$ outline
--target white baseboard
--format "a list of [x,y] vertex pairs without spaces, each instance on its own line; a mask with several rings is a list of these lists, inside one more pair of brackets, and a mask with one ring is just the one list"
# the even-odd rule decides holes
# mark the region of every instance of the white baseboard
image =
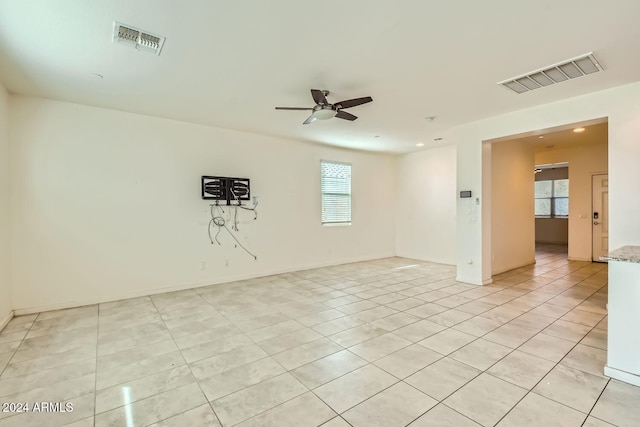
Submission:
[[640,375],[631,373],[614,368],[610,367],[607,364],[604,368],[604,373],[605,375],[618,380],[640,387]]
[[501,268],[500,270],[496,271],[492,271],[492,276],[493,276],[509,271],[517,269],[523,267],[535,264],[536,263],[535,258],[523,264],[522,263],[518,263],[507,267]]
[[0,322],[0,332],[3,330],[12,319],[15,316],[15,312],[13,310],[8,313],[8,315],[1,321]]
[[115,301],[170,292],[210,286],[224,283],[251,279],[305,270],[372,260],[395,257],[395,253],[386,253],[382,254],[325,262],[300,266],[294,268],[266,270],[253,275],[249,274],[242,274],[225,277],[219,280],[211,280],[187,283],[167,287],[153,288],[125,293],[93,298],[87,298],[76,300],[44,305],[18,308],[14,310],[16,316],[78,307]]
[[474,285],[481,286],[484,284],[483,281],[479,281],[469,278],[463,276],[457,275],[455,280],[462,283]]
[[439,264],[450,265],[456,265],[455,260],[445,258],[433,257],[425,257],[417,254],[409,253],[402,253],[402,252],[395,255],[395,256],[405,258],[435,263]]
[[570,261],[577,261],[586,262],[590,262],[593,260],[590,258],[586,258],[572,257],[568,256],[567,259]]

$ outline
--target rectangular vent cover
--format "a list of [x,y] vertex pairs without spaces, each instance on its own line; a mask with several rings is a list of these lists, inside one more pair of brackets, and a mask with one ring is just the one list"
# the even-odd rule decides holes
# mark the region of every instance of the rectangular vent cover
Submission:
[[119,43],[131,46],[139,50],[159,55],[164,44],[165,38],[155,35],[149,33],[128,25],[125,25],[116,21],[114,24],[114,28],[113,41]]
[[565,61],[519,76],[502,81],[496,84],[501,85],[514,92],[519,94],[579,77],[604,70],[591,52],[578,57]]

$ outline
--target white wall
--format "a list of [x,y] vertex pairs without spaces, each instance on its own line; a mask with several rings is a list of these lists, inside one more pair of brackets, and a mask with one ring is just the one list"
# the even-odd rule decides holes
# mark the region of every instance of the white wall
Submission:
[[449,264],[455,264],[456,190],[456,145],[448,145],[402,156],[398,160],[396,227],[396,252],[398,256]]
[[511,141],[491,143],[491,221],[492,275],[497,274],[535,262],[534,186],[534,147],[530,144]]
[[10,232],[10,163],[9,159],[8,118],[8,94],[0,83],[0,331],[11,318],[13,308],[11,286]]
[[546,243],[567,244],[569,243],[568,228],[568,218],[535,218],[535,242]]
[[[629,196],[637,193],[637,184],[640,180],[640,170],[637,166],[640,158],[640,83],[632,84],[514,112],[458,127],[445,136],[449,140],[455,141],[458,145],[457,174],[458,189],[473,190],[483,197],[481,148],[482,141],[580,122],[608,116],[609,136],[609,153],[610,217],[610,249],[626,245],[640,245],[640,198]],[[458,209],[457,240],[458,244],[457,256],[458,277],[465,282],[478,284],[491,280],[491,265],[482,258],[483,230],[491,230],[490,215],[485,214],[476,222],[465,221],[461,216],[465,209],[459,200]],[[470,259],[474,264],[467,264]]]
[[[33,98],[10,97],[10,138],[12,146],[13,277],[15,308],[21,312],[141,295],[176,288],[214,283],[324,265],[395,255],[394,227],[395,161],[394,156],[357,152],[85,106]],[[233,246],[231,238],[221,233],[222,246],[210,245],[207,235],[209,202],[200,199],[200,175],[250,177],[252,194],[260,197],[259,218],[254,222],[250,213],[241,211],[241,242],[258,255],[257,262]],[[322,227],[320,222],[320,159],[352,163],[353,225],[348,227]],[[208,263],[205,271],[200,270],[203,262]]]
[[[24,311],[97,301],[159,291],[166,288],[212,283],[306,267],[393,255],[395,246],[394,228],[398,233],[398,251],[427,259],[433,253],[406,238],[408,228],[396,223],[390,201],[397,201],[398,206],[410,205],[404,185],[396,185],[393,157],[360,153],[88,107],[28,98],[10,97],[13,220],[13,306]],[[640,243],[640,198],[632,197],[640,180],[640,82],[612,89],[499,116],[455,128],[444,137],[455,144],[456,191],[472,190],[479,203],[476,213],[469,213],[469,200],[457,198],[455,228],[439,235],[440,245],[455,239],[457,243],[446,250],[455,254],[459,281],[479,284],[491,281],[491,189],[483,175],[483,141],[604,117],[609,121],[610,201],[610,248]],[[237,175],[251,177],[253,193],[262,197],[259,222],[241,225],[245,241],[260,257],[257,263],[231,246],[211,247],[206,237],[207,203],[199,199],[199,177],[203,174]],[[353,162],[354,222],[353,227],[320,227],[319,159]],[[412,162],[412,154],[397,161],[401,170]],[[200,271],[201,262],[207,262],[207,270]]]
[[[569,162],[569,208],[568,231],[568,257],[573,260],[592,261],[592,222],[591,218],[592,206],[592,174],[607,173],[608,169],[608,146],[607,141],[601,141],[603,143],[579,146],[559,147],[552,150],[537,152],[535,159],[537,164],[543,164]],[[613,225],[613,218],[610,218],[610,225]],[[640,244],[640,233],[637,238]]]
[[[473,135],[466,135],[458,133],[447,139],[457,141],[456,170],[456,195],[461,191],[472,191],[472,198],[457,198],[456,207],[457,216],[455,237],[456,241],[457,275],[456,280],[473,284],[483,284],[491,281],[490,271],[491,267],[490,247],[491,231],[489,222],[487,229],[483,230],[482,219],[490,217],[490,202],[488,213],[485,204],[482,182],[488,181],[483,176],[483,158],[491,159],[490,150],[487,154],[487,143],[483,146],[481,139],[477,141]],[[484,270],[489,271],[488,278],[483,279]],[[490,181],[486,192],[490,193]],[[464,132],[464,129],[457,129],[458,132]],[[483,257],[484,252],[489,255]],[[484,173],[488,173],[486,167]]]

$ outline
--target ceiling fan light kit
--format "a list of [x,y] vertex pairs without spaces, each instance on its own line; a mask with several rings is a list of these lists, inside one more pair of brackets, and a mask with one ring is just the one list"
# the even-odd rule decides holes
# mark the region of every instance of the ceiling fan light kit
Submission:
[[322,120],[326,120],[335,117],[337,112],[334,110],[330,108],[323,108],[313,111],[312,115],[315,119]]
[[327,120],[335,117],[346,120],[353,121],[357,119],[357,116],[342,110],[374,101],[371,97],[356,98],[342,101],[332,104],[328,102],[326,98],[329,94],[329,91],[325,90],[311,89],[311,94],[316,105],[308,108],[304,107],[275,107],[276,110],[304,110],[313,112],[302,124],[309,124],[316,120]]

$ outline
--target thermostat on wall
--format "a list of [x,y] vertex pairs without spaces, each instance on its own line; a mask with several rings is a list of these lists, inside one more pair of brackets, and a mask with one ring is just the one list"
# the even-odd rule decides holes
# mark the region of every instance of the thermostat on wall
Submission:
[[471,198],[472,196],[472,191],[461,191],[460,194],[460,198]]

